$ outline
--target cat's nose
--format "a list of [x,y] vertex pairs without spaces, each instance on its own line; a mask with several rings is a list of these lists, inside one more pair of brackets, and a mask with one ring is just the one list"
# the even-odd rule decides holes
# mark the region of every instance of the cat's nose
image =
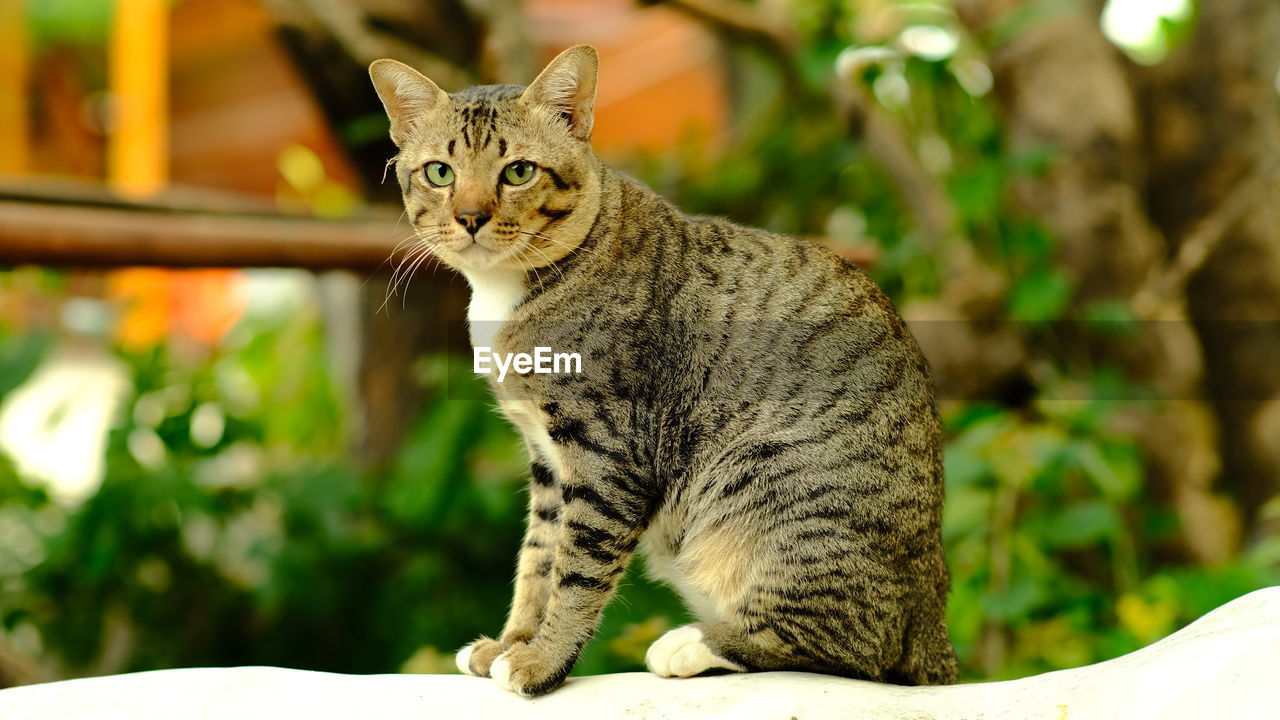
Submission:
[[455,216],[455,220],[466,228],[470,234],[475,235],[489,220],[491,216],[487,211],[477,209],[457,212]]

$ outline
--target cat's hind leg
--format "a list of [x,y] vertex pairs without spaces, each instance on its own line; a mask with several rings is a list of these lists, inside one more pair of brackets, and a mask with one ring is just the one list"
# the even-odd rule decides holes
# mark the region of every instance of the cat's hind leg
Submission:
[[757,626],[731,620],[718,620],[679,627],[666,633],[651,645],[646,654],[646,665],[650,671],[662,677],[691,677],[710,672],[748,672],[789,670],[815,672],[878,680],[884,679],[865,662],[850,666],[847,656],[850,647],[825,647],[801,640],[804,633],[786,623]]
[[659,677],[692,677],[713,670],[721,670],[733,672],[746,672],[746,667],[722,656],[705,641],[705,634],[700,624],[682,626],[667,632],[650,646],[645,657],[646,667]]

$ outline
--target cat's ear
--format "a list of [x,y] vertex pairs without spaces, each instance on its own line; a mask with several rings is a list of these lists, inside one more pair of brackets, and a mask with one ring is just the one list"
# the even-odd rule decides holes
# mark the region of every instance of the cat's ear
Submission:
[[426,114],[447,107],[450,102],[448,95],[430,80],[409,66],[395,60],[379,59],[370,64],[369,71],[373,84],[390,120],[390,134],[393,141],[398,147],[402,147]]
[[521,101],[528,104],[549,106],[558,112],[568,123],[571,134],[579,140],[589,140],[592,132],[599,60],[596,50],[592,46],[583,44],[569,48],[554,59],[527,88],[521,97]]

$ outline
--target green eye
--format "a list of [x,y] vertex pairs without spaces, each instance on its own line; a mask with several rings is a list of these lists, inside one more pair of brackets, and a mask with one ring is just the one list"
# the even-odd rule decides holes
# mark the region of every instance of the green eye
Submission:
[[428,181],[431,185],[438,187],[448,186],[454,182],[454,172],[452,168],[446,164],[439,162],[430,162],[425,167],[425,174]]
[[529,181],[533,177],[535,166],[530,162],[521,160],[513,162],[506,166],[503,172],[503,179],[507,184],[514,185],[521,185]]

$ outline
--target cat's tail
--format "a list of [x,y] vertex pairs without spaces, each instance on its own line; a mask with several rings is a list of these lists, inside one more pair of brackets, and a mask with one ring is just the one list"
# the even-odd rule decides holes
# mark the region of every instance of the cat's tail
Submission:
[[906,635],[907,644],[901,664],[888,673],[886,679],[892,683],[908,685],[941,685],[955,683],[959,665],[949,635],[946,623],[946,600],[949,587],[949,579],[944,560],[938,559],[942,567],[932,569],[927,577],[938,578],[933,593],[925,593],[911,618]]

